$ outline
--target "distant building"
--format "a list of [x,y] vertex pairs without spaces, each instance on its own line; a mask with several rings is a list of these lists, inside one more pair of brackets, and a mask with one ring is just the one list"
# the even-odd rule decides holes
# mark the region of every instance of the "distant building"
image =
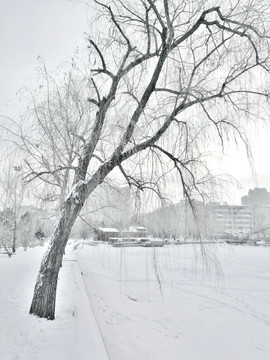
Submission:
[[267,190],[266,188],[253,188],[255,189],[251,189],[248,191],[248,195],[243,196],[241,199],[241,204],[245,206],[261,206],[270,205],[270,194]]
[[253,219],[254,223],[253,224],[253,228],[256,228],[270,224],[270,192],[268,192],[266,188],[256,188],[248,190],[248,195],[243,196],[241,199],[241,204],[245,206],[248,206],[252,207],[253,211]]
[[[232,205],[216,203],[211,203],[205,204],[198,201],[193,202],[194,207],[192,210],[190,205],[186,200],[179,203],[159,209],[145,216],[147,227],[155,237],[166,237],[170,238],[185,237],[189,238],[204,237],[215,237],[248,238],[249,232],[258,227],[270,228],[270,205]],[[250,198],[255,194],[259,193],[262,199],[265,199],[265,191],[250,191]]]
[[270,205],[266,205],[264,206],[253,206],[254,225],[254,229],[255,228],[263,226],[268,225],[270,224]]
[[145,227],[141,226],[129,226],[129,227],[121,232],[122,237],[125,238],[143,238],[147,237],[147,230]]
[[216,235],[225,234],[237,235],[244,234],[248,233],[254,226],[253,209],[251,206],[223,205],[214,203],[208,205],[209,217],[211,219],[211,223],[210,228],[212,233]]
[[114,228],[97,228],[96,230],[95,228],[96,238],[97,240],[104,241],[111,241],[111,239],[116,238],[119,236],[119,230],[118,230]]

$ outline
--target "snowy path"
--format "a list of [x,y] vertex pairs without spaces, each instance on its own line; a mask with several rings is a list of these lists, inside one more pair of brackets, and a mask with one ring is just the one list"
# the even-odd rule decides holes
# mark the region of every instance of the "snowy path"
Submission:
[[0,360],[7,360],[104,360],[108,360],[104,345],[92,312],[78,268],[77,263],[69,246],[67,251],[59,277],[58,292],[56,310],[56,321],[50,321],[33,317],[28,314],[35,281],[44,249],[40,248],[29,249],[25,252],[19,250],[17,255],[9,259],[7,256],[1,255],[0,262]]
[[270,354],[270,248],[237,247],[225,246],[215,249],[210,249],[210,255],[217,254],[223,273],[217,268],[219,264],[214,260],[209,264],[213,266],[210,272],[205,270],[198,254],[198,250],[191,246],[174,246],[157,249],[131,248],[114,248],[104,245],[94,247],[84,246],[78,249],[77,255],[86,288],[109,352],[111,360],[186,360],[269,360]]

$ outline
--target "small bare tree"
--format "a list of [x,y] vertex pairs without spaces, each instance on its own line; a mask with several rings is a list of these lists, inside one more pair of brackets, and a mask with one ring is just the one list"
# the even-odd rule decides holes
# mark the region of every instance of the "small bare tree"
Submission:
[[3,248],[5,254],[6,253],[10,258],[13,253],[12,248],[12,238],[14,222],[14,215],[13,210],[9,208],[6,208],[1,211],[0,212],[0,249]]
[[31,215],[28,211],[22,215],[20,219],[20,233],[19,231],[20,237],[20,241],[25,251],[26,251],[28,247],[33,241],[34,233],[33,226],[33,222],[31,216]]
[[[268,15],[270,5],[265,0],[243,1],[239,0],[233,1],[146,0],[102,2],[95,0],[95,4],[100,9],[97,36],[88,38],[91,76],[87,78],[95,94],[89,94],[88,101],[91,111],[87,120],[88,128],[83,141],[72,162],[73,178],[69,193],[62,204],[62,212],[51,239],[49,247],[42,261],[35,288],[30,313],[45,318],[54,319],[57,280],[65,248],[71,229],[87,198],[107,177],[122,176],[130,186],[134,185],[141,190],[151,189],[160,195],[161,185],[173,176],[178,178],[186,198],[191,201],[194,190],[203,197],[210,191],[212,178],[207,166],[204,150],[208,150],[215,138],[225,147],[227,138],[242,139],[246,145],[245,126],[247,119],[255,120],[264,116],[264,111],[268,109],[269,53]],[[40,178],[44,175],[40,168],[33,162],[31,166],[33,175]],[[48,111],[44,118],[48,126],[54,126],[55,116]],[[57,168],[57,173],[65,170],[66,163]],[[40,157],[44,156],[44,149],[40,146]],[[64,146],[61,161],[67,154]],[[76,119],[70,114],[71,123]],[[49,167],[48,173],[56,173]],[[71,162],[66,166],[71,168]]]
[[[8,160],[4,155],[2,159],[0,182],[0,193],[1,197],[0,204],[0,208],[2,208],[4,212],[8,210],[9,216],[9,222],[12,220],[12,237],[11,235],[12,242],[11,246],[13,254],[15,253],[17,245],[18,219],[20,209],[22,205],[25,193],[25,188],[24,184],[22,180],[22,166],[16,165],[16,157],[11,154]],[[9,229],[11,225],[9,223]]]

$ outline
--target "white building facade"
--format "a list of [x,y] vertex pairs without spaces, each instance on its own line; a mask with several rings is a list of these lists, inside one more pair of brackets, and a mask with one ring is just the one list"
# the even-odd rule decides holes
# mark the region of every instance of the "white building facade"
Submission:
[[211,220],[211,224],[212,230],[216,235],[222,234],[226,234],[237,235],[246,234],[254,228],[254,215],[252,206],[225,205],[215,203],[208,205],[209,216]]

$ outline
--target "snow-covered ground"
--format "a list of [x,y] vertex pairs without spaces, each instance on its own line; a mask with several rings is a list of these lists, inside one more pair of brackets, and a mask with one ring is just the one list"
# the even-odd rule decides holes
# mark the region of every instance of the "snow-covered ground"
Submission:
[[269,360],[270,354],[270,248],[221,245],[217,247],[206,245],[206,256],[202,258],[201,247],[190,245],[166,246],[162,248],[114,248],[109,245],[100,245],[96,246],[80,245],[73,252],[73,244],[69,244],[59,278],[56,317],[56,321],[49,321],[28,315],[34,285],[41,258],[45,249],[40,247],[18,252],[13,258],[0,254],[0,360],[89,360],[226,360]]
[[91,303],[99,323],[111,360],[239,360],[270,360],[270,248],[222,245],[217,247],[210,245],[205,246],[206,254],[202,257],[202,249],[198,246],[188,245],[168,246],[161,248],[114,248],[107,245],[94,247],[85,246],[77,249],[79,264]]
[[83,360],[87,359],[96,360],[108,360],[107,354],[90,306],[76,261],[69,246],[59,278],[57,303],[56,308],[56,321],[42,319],[29,315],[29,311],[33,290],[41,259],[46,248],[38,247],[29,249],[25,252],[19,249],[15,256],[10,258],[6,255],[0,255],[0,360]]

